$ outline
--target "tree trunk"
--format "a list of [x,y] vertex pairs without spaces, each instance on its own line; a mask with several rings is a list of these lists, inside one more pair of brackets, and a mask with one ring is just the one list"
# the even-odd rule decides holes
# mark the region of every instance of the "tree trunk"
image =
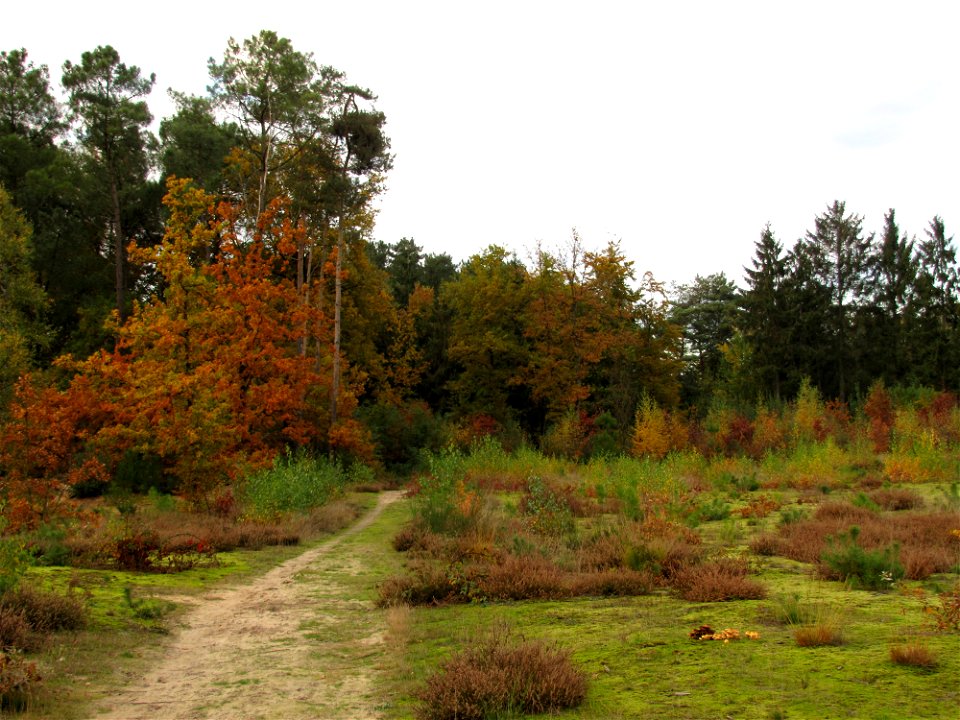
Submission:
[[342,296],[342,265],[343,241],[342,214],[338,221],[337,240],[337,250],[335,266],[335,289],[333,375],[331,394],[331,426],[337,422],[337,406],[340,384],[341,318]]
[[109,173],[109,178],[113,215],[113,222],[115,265],[116,302],[119,321],[122,325],[126,318],[125,298],[126,294],[125,275],[125,256],[124,239],[122,230],[119,197],[114,169],[110,166]]

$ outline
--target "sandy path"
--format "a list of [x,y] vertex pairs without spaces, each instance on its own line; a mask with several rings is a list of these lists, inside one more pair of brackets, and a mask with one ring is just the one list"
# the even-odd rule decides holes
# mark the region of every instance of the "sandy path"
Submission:
[[178,631],[154,670],[105,702],[98,717],[113,720],[164,720],[168,719],[249,720],[264,718],[302,719],[373,719],[378,717],[372,685],[372,660],[383,638],[383,621],[367,601],[344,599],[345,588],[334,581],[337,574],[358,574],[364,568],[364,556],[349,543],[339,552],[332,552],[352,536],[371,525],[385,508],[400,497],[400,492],[381,493],[377,506],[352,527],[327,542],[283,563],[252,583],[207,596],[183,618],[185,627]]

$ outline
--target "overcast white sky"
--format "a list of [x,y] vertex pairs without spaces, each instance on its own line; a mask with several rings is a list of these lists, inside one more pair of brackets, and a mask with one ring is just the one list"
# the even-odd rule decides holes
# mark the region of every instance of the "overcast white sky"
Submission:
[[396,159],[380,209],[375,237],[390,242],[411,236],[428,252],[448,252],[459,261],[495,242],[524,255],[539,240],[549,249],[566,243],[574,226],[590,248],[617,238],[640,274],[650,269],[658,280],[682,282],[720,270],[739,283],[765,222],[788,248],[836,198],[863,217],[866,231],[880,231],[886,209],[895,207],[901,230],[920,236],[934,214],[944,218],[949,236],[960,226],[960,2],[936,2],[645,2],[403,1],[314,2],[74,2],[8,3],[0,27],[0,49],[26,48],[33,63],[47,65],[57,86],[63,62],[104,43],[115,46],[122,60],[158,77],[149,105],[158,118],[171,112],[165,89],[204,94],[208,57],[221,59],[229,36],[241,40],[269,28],[378,94]]

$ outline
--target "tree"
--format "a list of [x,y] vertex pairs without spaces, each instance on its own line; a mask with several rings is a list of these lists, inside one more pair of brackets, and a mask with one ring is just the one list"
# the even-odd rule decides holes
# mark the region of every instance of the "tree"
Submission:
[[918,380],[945,390],[957,390],[960,386],[960,300],[957,293],[960,288],[953,237],[947,237],[943,219],[937,216],[932,219],[918,248],[919,267],[916,292],[917,318],[912,340],[917,352],[917,364]]
[[829,327],[833,339],[834,379],[835,386],[831,388],[842,399],[846,397],[850,377],[856,378],[857,355],[852,345],[851,318],[864,293],[873,236],[863,237],[861,216],[846,214],[845,203],[836,200],[824,213],[815,219],[815,229],[806,234],[806,248],[813,270],[821,285],[829,291],[832,309]]
[[0,413],[4,412],[12,394],[15,381],[32,367],[38,352],[49,344],[50,332],[43,320],[48,303],[42,288],[37,284],[30,263],[30,227],[12,204],[6,191],[0,185]]
[[16,134],[38,144],[50,144],[63,129],[60,107],[49,88],[49,72],[46,66],[37,67],[27,61],[27,50],[22,49],[9,51],[0,51],[0,135]]
[[760,393],[770,395],[776,400],[780,400],[787,367],[787,340],[790,330],[791,320],[787,312],[785,291],[788,269],[782,246],[776,239],[768,223],[761,234],[760,240],[756,242],[752,268],[744,268],[748,288],[740,294],[741,321],[745,335],[752,348],[750,355],[754,378]]
[[737,324],[737,286],[722,273],[702,277],[697,275],[692,284],[678,287],[670,316],[671,321],[681,328],[685,368],[681,378],[684,388],[684,398],[688,403],[704,405],[714,393],[723,363],[721,347],[729,343],[734,335]]
[[142,78],[139,67],[121,64],[118,52],[108,45],[83,53],[79,64],[64,62],[62,84],[69,94],[68,101],[73,121],[79,123],[79,140],[94,159],[102,174],[111,209],[110,228],[114,258],[116,309],[121,320],[127,316],[127,296],[126,247],[130,239],[125,232],[122,220],[124,196],[135,193],[145,180],[148,168],[147,150],[151,139],[146,130],[152,118],[145,101],[139,99],[149,94],[155,81],[155,74]]
[[522,372],[528,361],[528,348],[524,336],[524,319],[527,302],[527,271],[519,260],[502,247],[491,246],[481,253],[464,262],[458,280],[444,285],[441,292],[443,301],[450,309],[452,315],[448,353],[449,360],[456,366],[455,377],[449,384],[457,412],[462,415],[479,412],[489,414],[502,423],[512,419],[528,402],[522,387]]
[[[240,44],[230,37],[222,63],[209,59],[208,70],[213,83],[208,89],[215,107],[226,111],[236,121],[239,131],[239,144],[243,155],[235,161],[239,169],[248,164],[252,169],[253,185],[240,190],[243,199],[252,196],[255,201],[250,203],[251,215],[256,220],[273,197],[288,193],[289,188],[283,174],[304,158],[308,148],[329,127],[328,108],[330,86],[341,78],[342,74],[330,68],[319,68],[311,55],[295,51],[289,39],[279,37],[274,31],[264,30]],[[246,182],[242,170],[239,174],[242,183]]]
[[171,91],[170,94],[177,106],[176,114],[161,121],[159,129],[160,145],[160,165],[164,177],[174,176],[182,178],[190,178],[207,191],[221,194],[225,192],[224,175],[226,161],[232,149],[238,142],[238,129],[235,125],[218,123],[215,117],[212,101],[205,98],[189,96]]
[[906,381],[910,373],[909,345],[906,340],[906,334],[912,324],[910,317],[918,266],[914,251],[914,243],[901,234],[895,218],[895,211],[891,208],[885,216],[884,230],[879,244],[875,246],[869,262],[870,270],[867,289],[870,306],[866,309],[867,333],[863,340],[872,361],[869,375],[874,378],[881,378],[890,386]]

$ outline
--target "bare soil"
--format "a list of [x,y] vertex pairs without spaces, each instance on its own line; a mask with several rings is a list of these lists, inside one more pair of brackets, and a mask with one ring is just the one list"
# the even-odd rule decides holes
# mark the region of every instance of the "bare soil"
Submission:
[[145,677],[134,679],[125,689],[102,702],[98,717],[107,720],[178,720],[331,719],[372,720],[379,717],[373,685],[375,658],[381,651],[386,622],[369,601],[350,598],[350,592],[336,578],[361,573],[369,547],[342,542],[371,525],[387,505],[401,497],[399,492],[382,493],[376,506],[356,524],[329,541],[286,562],[251,583],[202,597],[183,618],[183,627],[176,629],[159,660]]

